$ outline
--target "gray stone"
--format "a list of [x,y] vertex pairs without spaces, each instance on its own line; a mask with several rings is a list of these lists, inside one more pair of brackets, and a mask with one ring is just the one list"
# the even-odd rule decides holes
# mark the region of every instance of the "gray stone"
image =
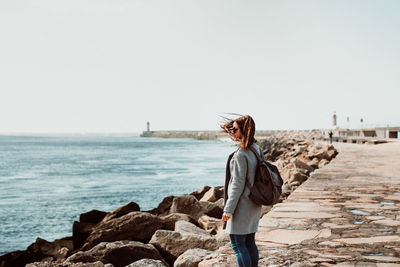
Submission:
[[200,200],[201,201],[205,201],[214,202],[223,197],[224,191],[223,187],[219,186],[221,187],[213,187],[208,190],[203,196]]
[[182,213],[187,214],[191,216],[196,220],[203,214],[203,208],[198,200],[192,195],[186,195],[174,198],[170,209],[170,213]]
[[125,267],[167,267],[169,266],[159,260],[149,259],[142,259],[140,260],[130,264],[127,266]]
[[190,249],[186,251],[178,257],[173,266],[176,267],[197,267],[200,261],[201,262],[206,256],[214,254],[213,253],[215,252],[211,251],[197,248],[193,249]]
[[64,263],[93,262],[100,261],[104,263],[111,263],[116,267],[120,267],[125,266],[138,260],[146,258],[158,260],[163,261],[163,259],[155,247],[149,244],[144,244],[140,242],[135,241],[131,241],[123,240],[125,241],[108,242],[103,242],[97,245],[91,249],[87,251],[81,251],[74,254],[67,259]]
[[106,222],[112,219],[118,218],[131,212],[138,211],[140,211],[140,208],[138,204],[134,202],[129,202],[129,203],[122,206],[110,212],[103,218],[102,223]]
[[163,227],[167,230],[174,230],[175,228],[175,223],[178,221],[186,221],[196,225],[197,227],[200,224],[189,215],[181,213],[172,213],[168,215],[161,217],[163,218],[165,222],[165,227]]
[[95,228],[87,239],[81,250],[87,250],[92,248],[101,242],[110,242],[120,240],[137,240],[145,243],[149,240],[156,230],[163,228],[165,224],[164,220],[161,218],[146,212],[132,212],[121,217],[107,221],[107,222],[100,224]]
[[219,246],[217,240],[214,238],[204,230],[199,228],[194,225],[190,225],[190,223],[183,221],[178,221],[176,225],[176,231],[161,230],[156,231],[149,243],[152,244],[160,251],[163,256],[169,263],[173,263],[180,254],[189,249],[196,248],[200,248],[208,250],[216,250]]

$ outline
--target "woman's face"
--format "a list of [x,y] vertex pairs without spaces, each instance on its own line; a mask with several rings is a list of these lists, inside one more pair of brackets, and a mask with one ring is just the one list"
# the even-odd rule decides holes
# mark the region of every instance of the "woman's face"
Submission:
[[235,122],[234,121],[233,126],[230,131],[234,141],[240,141],[242,137],[242,134],[240,129],[237,123]]

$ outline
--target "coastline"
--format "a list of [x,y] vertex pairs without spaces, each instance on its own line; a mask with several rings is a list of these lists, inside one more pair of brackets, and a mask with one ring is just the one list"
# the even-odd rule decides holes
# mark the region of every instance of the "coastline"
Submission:
[[[26,263],[45,258],[51,257],[51,262],[55,263],[59,263],[63,262],[80,251],[85,251],[92,248],[98,244],[100,240],[95,239],[93,245],[86,245],[81,241],[86,242],[95,231],[95,228],[100,228],[115,219],[128,216],[145,217],[149,222],[155,218],[147,215],[152,215],[162,219],[154,231],[150,235],[143,239],[131,237],[127,239],[141,241],[145,244],[149,242],[155,232],[160,231],[176,231],[175,223],[182,220],[194,223],[195,226],[207,232],[208,237],[216,240],[221,230],[218,224],[223,206],[221,202],[221,187],[209,187],[205,186],[197,191],[180,197],[169,196],[164,198],[157,208],[150,211],[141,211],[134,205],[130,203],[126,205],[108,213],[100,212],[104,216],[111,214],[117,213],[118,215],[104,221],[104,217],[89,222],[84,218],[91,215],[81,214],[80,221],[74,223],[74,227],[73,236],[51,242],[45,241],[39,238],[26,251],[14,252],[6,254],[0,257],[2,261],[8,262],[26,257],[26,255],[37,255],[24,262]],[[298,140],[284,137],[278,137],[259,140],[264,151],[267,159],[275,162],[281,169],[282,174],[286,177],[286,183],[282,196],[282,200],[284,199],[304,181],[308,179],[308,175],[314,170],[328,163],[335,153],[332,146],[321,152],[322,146],[306,141],[300,136]],[[308,165],[298,160],[291,160],[301,155],[308,158],[308,152],[320,155],[311,157],[318,159]],[[166,257],[167,263],[172,264],[177,259],[179,255],[171,257],[162,248],[164,240],[158,246],[162,256]],[[53,248],[51,252],[45,252],[40,248],[44,246]],[[61,248],[66,248],[62,257],[57,254]],[[120,227],[122,225],[107,225],[113,229]],[[226,243],[226,239],[222,238],[218,244]],[[269,212],[269,207],[265,207],[263,214]],[[178,207],[173,208],[173,201],[178,203]],[[200,224],[200,218],[209,222]],[[320,164],[323,157],[329,157]],[[86,250],[80,250],[81,244]],[[192,214],[193,209],[199,214]],[[186,215],[172,215],[177,213]],[[207,193],[207,199],[203,198]],[[194,199],[187,196],[194,196]],[[92,214],[92,211],[85,214]],[[111,241],[106,238],[104,241]],[[330,155],[326,153],[332,151]],[[131,206],[135,206],[134,210]],[[138,218],[130,218],[135,220]],[[82,238],[82,233],[85,238]]]

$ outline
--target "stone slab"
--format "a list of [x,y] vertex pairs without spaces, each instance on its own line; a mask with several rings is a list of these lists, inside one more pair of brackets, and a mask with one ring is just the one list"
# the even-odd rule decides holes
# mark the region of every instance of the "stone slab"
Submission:
[[273,230],[269,232],[264,232],[266,233],[260,232],[257,236],[257,240],[277,243],[293,245],[294,244],[298,244],[305,240],[312,239],[318,236],[321,232],[322,231],[312,230],[296,230],[276,229],[278,230]]
[[301,218],[312,219],[316,219],[321,218],[319,219],[328,218],[333,218],[337,215],[333,214],[324,212],[279,212],[272,210],[270,216],[280,218]]
[[349,238],[335,239],[332,241],[336,242],[340,242],[351,245],[356,244],[372,244],[377,243],[396,242],[400,242],[400,236],[393,236],[387,235],[389,236],[378,236],[362,238]]
[[382,219],[384,220],[377,220],[372,222],[372,223],[385,225],[386,226],[400,226],[400,221],[396,220],[386,219]]
[[396,257],[382,256],[363,256],[363,258],[376,261],[396,263],[394,262],[400,262],[400,258]]

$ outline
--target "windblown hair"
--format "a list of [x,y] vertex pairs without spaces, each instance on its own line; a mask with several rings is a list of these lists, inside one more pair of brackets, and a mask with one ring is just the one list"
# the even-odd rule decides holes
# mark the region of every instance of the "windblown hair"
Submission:
[[256,142],[255,137],[254,139],[255,131],[255,123],[253,119],[250,115],[243,115],[235,119],[231,119],[224,117],[222,118],[225,120],[223,124],[220,125],[223,131],[231,135],[232,135],[231,131],[229,129],[233,127],[233,123],[236,122],[242,134],[242,137],[240,141],[240,147],[245,150],[248,150],[252,144]]

